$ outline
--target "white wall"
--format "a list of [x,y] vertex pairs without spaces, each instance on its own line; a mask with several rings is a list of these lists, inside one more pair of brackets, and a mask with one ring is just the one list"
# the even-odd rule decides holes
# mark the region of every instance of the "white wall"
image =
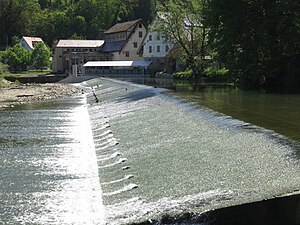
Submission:
[[[115,53],[113,60],[126,60],[124,61],[131,60],[142,60],[143,58],[141,54],[141,57],[138,53],[143,44],[143,41],[147,33],[147,29],[143,24],[141,21],[136,27],[135,31],[130,37],[128,41],[118,56]],[[139,33],[140,32],[142,32],[142,36],[140,38]],[[126,53],[126,51],[129,55],[127,58]],[[140,24],[141,26],[141,27],[139,26]],[[133,44],[136,43],[136,45]]]
[[[173,45],[172,43],[167,41],[156,32],[150,31],[149,31],[144,41],[144,50],[143,57],[146,58],[164,58],[173,47]],[[150,53],[150,48],[152,48],[152,50]]]
[[63,70],[63,55],[62,48],[55,48],[53,56],[52,65],[52,69],[53,73],[61,73],[65,72]]
[[29,51],[33,51],[33,50],[28,44],[23,37],[20,41],[20,43],[25,49]]

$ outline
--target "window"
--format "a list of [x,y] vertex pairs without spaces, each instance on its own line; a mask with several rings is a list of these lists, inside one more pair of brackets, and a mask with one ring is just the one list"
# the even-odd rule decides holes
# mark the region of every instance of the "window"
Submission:
[[149,41],[152,41],[152,35],[149,35]]
[[141,31],[139,31],[139,36],[140,38],[143,37],[143,32]]
[[157,40],[160,40],[160,35],[157,35],[156,39],[157,37]]
[[137,42],[134,42],[133,44],[134,48],[137,48],[138,44],[137,46]]
[[152,53],[152,46],[149,46],[149,53]]
[[160,52],[160,46],[158,44],[157,48],[157,52]]
[[129,57],[129,51],[125,51],[125,57]]
[[140,23],[139,26],[139,28],[142,28],[142,23]]

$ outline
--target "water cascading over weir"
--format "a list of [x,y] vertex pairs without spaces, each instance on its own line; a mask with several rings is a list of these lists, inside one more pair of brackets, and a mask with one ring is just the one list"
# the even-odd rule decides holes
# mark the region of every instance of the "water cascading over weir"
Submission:
[[[162,219],[169,218],[165,224],[180,224],[176,219],[184,218],[184,224],[213,224],[213,218],[201,218],[204,212],[232,206],[261,201],[296,192],[300,189],[300,167],[299,161],[295,155],[296,148],[288,139],[273,132],[232,118],[182,101],[165,93],[166,90],[124,82],[100,78],[84,82],[84,91],[87,98],[89,115],[91,120],[93,136],[96,153],[104,206],[106,224],[163,224]],[[297,202],[293,220],[295,224],[300,223],[300,208]]]

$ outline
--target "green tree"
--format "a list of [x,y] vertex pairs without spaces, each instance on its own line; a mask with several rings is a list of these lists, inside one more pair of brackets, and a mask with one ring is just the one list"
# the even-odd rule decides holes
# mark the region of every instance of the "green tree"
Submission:
[[30,35],[30,37],[35,30],[34,26],[36,15],[40,13],[40,6],[37,0],[1,0],[0,3],[0,45],[6,46],[11,45],[13,35],[14,36],[21,36]]
[[2,64],[4,63],[0,62],[0,74],[7,73],[9,70],[9,66],[6,64]]
[[150,22],[153,15],[155,0],[0,0],[0,50],[13,45],[13,37],[16,36],[20,37],[25,36],[39,36],[50,46],[58,39],[69,38],[75,34],[81,37],[85,37],[89,39],[95,39],[100,32],[107,29],[116,23],[138,18],[142,18],[146,23]]
[[182,54],[183,62],[187,67],[187,69],[192,69],[195,77],[201,75],[204,70],[205,64],[204,58],[206,53],[207,45],[206,36],[207,38],[208,29],[203,25],[202,2],[195,0],[189,0],[185,1],[179,0],[167,0],[162,4],[158,4],[158,11],[163,12],[158,14],[157,20],[152,28],[152,30],[156,31],[162,35],[171,39],[176,46],[180,47]]
[[50,64],[50,61],[51,53],[49,49],[44,43],[40,42],[36,44],[32,53],[32,62],[34,67],[41,70],[48,68]]
[[12,47],[8,49],[2,53],[2,59],[3,63],[8,64],[12,72],[16,72],[24,70],[31,64],[31,52],[24,49],[21,45],[22,44],[17,44]]
[[241,85],[248,88],[258,88],[264,86],[281,85],[291,83],[300,85],[300,79],[296,74],[300,72],[300,67],[298,62],[300,58],[300,2],[287,0],[275,1],[262,0],[264,1],[247,0],[243,1],[225,0],[221,1],[215,0],[208,0],[207,2],[205,22],[210,28],[209,38],[215,49],[219,62],[224,63],[236,77]]

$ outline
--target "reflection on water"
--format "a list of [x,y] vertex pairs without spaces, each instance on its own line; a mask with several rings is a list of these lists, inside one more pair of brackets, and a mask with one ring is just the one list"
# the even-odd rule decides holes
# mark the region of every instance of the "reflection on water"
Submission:
[[197,104],[204,106],[233,117],[265,128],[270,129],[289,137],[300,142],[300,94],[274,94],[255,91],[244,91],[234,87],[229,86],[227,87],[217,87],[209,86],[207,87],[199,87],[195,90],[186,92],[181,90],[176,91],[175,95],[179,96],[189,101],[195,102]]

